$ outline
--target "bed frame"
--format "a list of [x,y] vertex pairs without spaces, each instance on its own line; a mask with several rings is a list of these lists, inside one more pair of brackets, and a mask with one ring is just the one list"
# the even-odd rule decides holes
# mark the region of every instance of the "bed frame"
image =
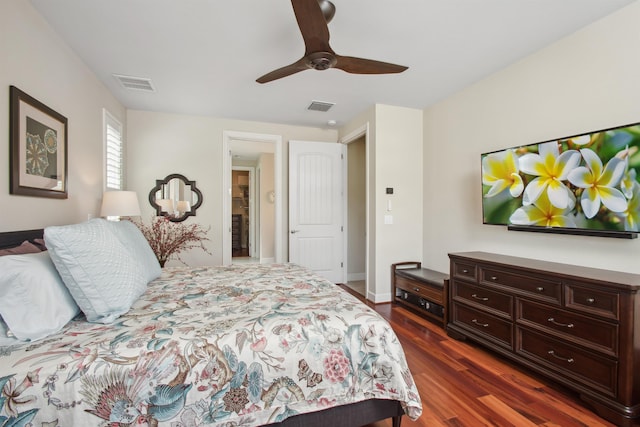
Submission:
[[[400,427],[404,412],[399,401],[380,399],[372,399],[352,404],[339,406],[311,413],[296,415],[278,423],[270,424],[268,426],[289,427],[322,427],[326,426],[337,427],[355,427],[362,426],[392,417],[392,427]],[[24,231],[0,232],[0,249],[4,249],[17,246],[26,240],[42,239],[44,229],[33,229]]]
[[35,229],[33,230],[20,231],[10,232],[6,232],[0,233],[0,249],[4,249],[19,246],[23,241],[28,240],[32,242],[36,239],[42,239],[44,230],[42,229]]

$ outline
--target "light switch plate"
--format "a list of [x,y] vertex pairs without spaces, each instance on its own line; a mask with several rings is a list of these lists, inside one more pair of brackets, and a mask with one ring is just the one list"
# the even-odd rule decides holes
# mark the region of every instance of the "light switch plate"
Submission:
[[393,224],[393,216],[391,215],[385,215],[384,218],[384,223],[385,225],[389,225]]

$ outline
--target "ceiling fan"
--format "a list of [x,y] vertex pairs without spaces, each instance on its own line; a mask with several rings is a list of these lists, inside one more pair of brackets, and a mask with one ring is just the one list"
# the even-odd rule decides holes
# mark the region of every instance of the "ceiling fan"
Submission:
[[296,18],[305,44],[305,53],[303,57],[294,63],[275,70],[260,77],[256,81],[260,83],[265,83],[285,77],[308,69],[323,70],[331,68],[337,68],[349,73],[358,74],[378,74],[399,73],[404,71],[409,67],[384,62],[354,57],[337,55],[329,45],[329,31],[327,25],[335,13],[335,6],[328,0],[291,0]]

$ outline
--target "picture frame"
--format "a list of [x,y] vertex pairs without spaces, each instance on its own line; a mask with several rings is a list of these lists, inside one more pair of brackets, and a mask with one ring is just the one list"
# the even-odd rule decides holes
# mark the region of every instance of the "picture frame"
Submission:
[[10,86],[10,194],[61,199],[68,199],[67,178],[67,148],[68,126],[67,118],[14,86]]

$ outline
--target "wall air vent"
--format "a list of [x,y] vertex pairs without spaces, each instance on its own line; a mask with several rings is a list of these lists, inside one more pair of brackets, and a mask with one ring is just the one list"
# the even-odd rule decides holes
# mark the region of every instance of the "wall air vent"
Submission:
[[155,89],[150,79],[123,75],[116,74],[112,74],[114,77],[120,84],[123,88],[133,90],[148,92],[155,92]]
[[331,107],[335,105],[335,103],[326,102],[320,101],[315,101],[315,100],[311,102],[307,109],[309,110],[325,112],[329,110]]

